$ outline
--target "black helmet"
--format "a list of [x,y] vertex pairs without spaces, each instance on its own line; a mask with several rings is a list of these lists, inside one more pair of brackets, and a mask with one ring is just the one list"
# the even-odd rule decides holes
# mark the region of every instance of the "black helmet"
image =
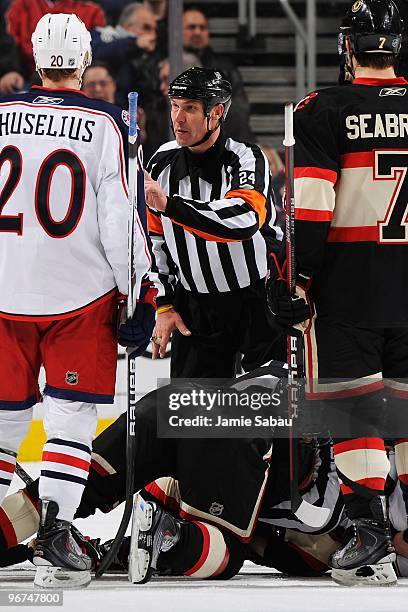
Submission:
[[221,74],[216,70],[198,67],[193,67],[178,75],[170,84],[168,94],[170,98],[174,97],[198,100],[202,101],[204,106],[204,114],[208,119],[211,109],[216,105],[221,103],[225,106],[221,121],[224,121],[226,117],[231,104],[232,88],[230,82],[223,78]]
[[338,50],[341,55],[346,53],[345,40],[349,38],[352,53],[386,53],[398,56],[400,52],[403,26],[397,6],[392,0],[356,0],[347,13],[340,28]]

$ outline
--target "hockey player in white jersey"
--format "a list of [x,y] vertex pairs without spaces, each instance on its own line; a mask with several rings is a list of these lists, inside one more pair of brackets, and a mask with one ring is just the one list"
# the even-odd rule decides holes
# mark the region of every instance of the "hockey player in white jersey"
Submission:
[[[34,561],[38,567],[35,583],[40,586],[54,586],[69,574],[73,584],[86,584],[90,579],[90,559],[81,552],[71,537],[70,526],[81,498],[89,471],[91,446],[97,424],[96,403],[113,403],[115,383],[117,346],[115,323],[119,293],[127,293],[127,225],[129,208],[126,183],[125,152],[127,138],[126,115],[113,105],[88,98],[80,92],[82,76],[91,59],[90,34],[76,15],[48,14],[41,18],[32,37],[34,58],[44,86],[0,100],[0,502],[5,495],[14,472],[17,452],[29,428],[34,404],[40,399],[38,376],[41,364],[45,367],[44,424],[47,439],[43,451],[40,482],[41,518]],[[135,267],[139,284],[150,263],[145,235],[138,217],[135,235]]]

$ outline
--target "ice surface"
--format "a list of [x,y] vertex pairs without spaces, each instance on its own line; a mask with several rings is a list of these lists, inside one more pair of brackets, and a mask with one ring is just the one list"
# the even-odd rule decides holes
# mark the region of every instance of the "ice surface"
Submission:
[[[287,578],[267,568],[261,568],[247,563],[239,575],[229,581],[200,582],[182,578],[158,578],[143,586],[129,584],[126,577],[114,576],[105,576],[80,591],[65,591],[63,610],[75,612],[115,612],[121,610],[140,612],[354,612],[402,612],[408,609],[408,579],[400,580],[398,586],[385,588],[349,588],[337,586],[327,577],[319,579],[295,579]],[[75,521],[84,534],[108,539],[114,535],[123,508],[119,507],[107,515],[100,513],[87,519]],[[33,566],[27,565],[0,569],[0,590],[21,590],[32,589]],[[25,469],[33,476],[37,475],[39,464],[25,464]],[[13,482],[13,490],[22,485],[16,476]],[[15,609],[6,607],[1,610]]]

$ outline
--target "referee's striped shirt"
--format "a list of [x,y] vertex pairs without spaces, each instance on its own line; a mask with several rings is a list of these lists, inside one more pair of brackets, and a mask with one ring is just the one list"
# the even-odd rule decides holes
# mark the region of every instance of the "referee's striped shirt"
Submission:
[[147,168],[153,179],[157,180],[169,198],[165,214],[148,208],[148,225],[153,247],[153,259],[150,277],[158,289],[157,304],[172,303],[175,285],[178,279],[186,290],[201,293],[217,293],[241,289],[265,277],[267,272],[267,252],[278,248],[283,233],[277,224],[268,163],[264,154],[257,146],[241,143],[225,137],[222,132],[215,144],[204,154],[195,154],[171,141],[161,146],[149,162]]

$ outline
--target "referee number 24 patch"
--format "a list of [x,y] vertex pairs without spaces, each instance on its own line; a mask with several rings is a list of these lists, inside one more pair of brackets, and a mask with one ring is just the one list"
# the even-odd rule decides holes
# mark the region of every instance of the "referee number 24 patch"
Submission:
[[250,183],[255,186],[255,173],[251,171],[247,171],[243,170],[239,172],[239,182],[241,186]]

